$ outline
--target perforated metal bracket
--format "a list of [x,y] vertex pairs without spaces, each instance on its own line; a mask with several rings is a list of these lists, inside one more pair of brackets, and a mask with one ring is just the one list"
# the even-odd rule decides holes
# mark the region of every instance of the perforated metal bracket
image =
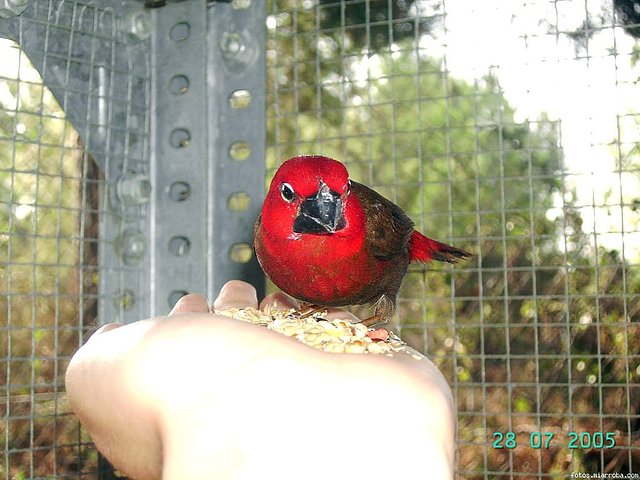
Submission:
[[143,2],[107,0],[86,2],[32,0],[20,18],[0,21],[0,33],[18,41],[82,137],[83,142],[105,175],[105,188],[101,195],[98,279],[100,322],[129,322],[164,313],[186,292],[200,292],[212,299],[227,279],[245,279],[263,291],[263,277],[251,250],[251,231],[264,193],[265,31],[266,4],[257,1],[209,2],[205,0],[170,2],[156,8],[145,8]]
[[212,300],[227,279],[244,279],[254,284],[262,293],[264,280],[251,249],[252,226],[258,214],[264,190],[264,147],[265,75],[264,52],[266,7],[263,2],[244,1],[228,3],[182,2],[155,9],[156,27],[153,43],[153,105],[155,113],[152,129],[154,177],[157,188],[154,197],[154,243],[152,255],[154,315],[162,313],[186,292],[202,292]]
[[235,278],[244,279],[256,286],[260,298],[264,290],[264,275],[252,253],[252,231],[264,197],[265,171],[264,165],[266,136],[265,119],[266,89],[266,1],[236,0],[229,3],[216,2],[209,5],[208,14],[211,35],[208,39],[207,72],[208,110],[216,116],[209,121],[208,141],[213,157],[210,161],[208,200],[212,221],[210,225],[208,251],[208,294],[211,299],[227,280]]

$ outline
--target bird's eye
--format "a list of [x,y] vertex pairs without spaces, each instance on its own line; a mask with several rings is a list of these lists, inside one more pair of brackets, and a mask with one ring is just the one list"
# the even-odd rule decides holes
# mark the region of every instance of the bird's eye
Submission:
[[286,183],[282,183],[280,187],[280,189],[281,195],[284,200],[289,203],[293,202],[295,198],[295,193],[293,189],[290,184]]

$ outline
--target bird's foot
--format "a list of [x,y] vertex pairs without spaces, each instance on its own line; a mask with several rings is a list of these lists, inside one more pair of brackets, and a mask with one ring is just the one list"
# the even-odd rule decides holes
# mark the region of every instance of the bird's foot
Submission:
[[309,303],[302,303],[299,310],[300,318],[307,318],[318,312],[322,311],[326,309],[326,307],[321,306]]
[[380,315],[374,315],[372,316],[359,322],[359,323],[369,328],[374,326],[383,325],[388,322],[387,321],[387,320],[384,316]]

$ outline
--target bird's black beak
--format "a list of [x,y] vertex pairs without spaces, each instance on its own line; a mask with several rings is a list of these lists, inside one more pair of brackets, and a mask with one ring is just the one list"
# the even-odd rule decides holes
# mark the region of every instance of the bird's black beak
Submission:
[[343,203],[339,194],[333,191],[322,181],[318,192],[313,196],[307,197],[303,202],[300,207],[299,213],[294,222],[293,229],[294,233],[330,234],[340,230],[345,227],[345,222],[343,212]]

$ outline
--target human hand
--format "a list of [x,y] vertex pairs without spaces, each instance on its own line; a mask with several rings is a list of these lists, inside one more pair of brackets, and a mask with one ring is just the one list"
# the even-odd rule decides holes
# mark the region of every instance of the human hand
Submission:
[[[206,298],[190,294],[180,300],[169,315],[122,326],[114,324],[103,326],[74,356],[67,371],[67,392],[73,409],[94,440],[98,449],[122,472],[135,479],[212,478],[278,478],[283,479],[400,478],[428,473],[430,478],[453,478],[455,416],[450,391],[442,375],[430,361],[397,353],[393,358],[381,355],[333,354],[315,350],[292,339],[258,326],[209,313]],[[291,308],[296,302],[282,294],[270,295],[259,306],[254,288],[242,282],[228,282],[214,303],[214,308]],[[330,315],[349,315],[333,310]]]

